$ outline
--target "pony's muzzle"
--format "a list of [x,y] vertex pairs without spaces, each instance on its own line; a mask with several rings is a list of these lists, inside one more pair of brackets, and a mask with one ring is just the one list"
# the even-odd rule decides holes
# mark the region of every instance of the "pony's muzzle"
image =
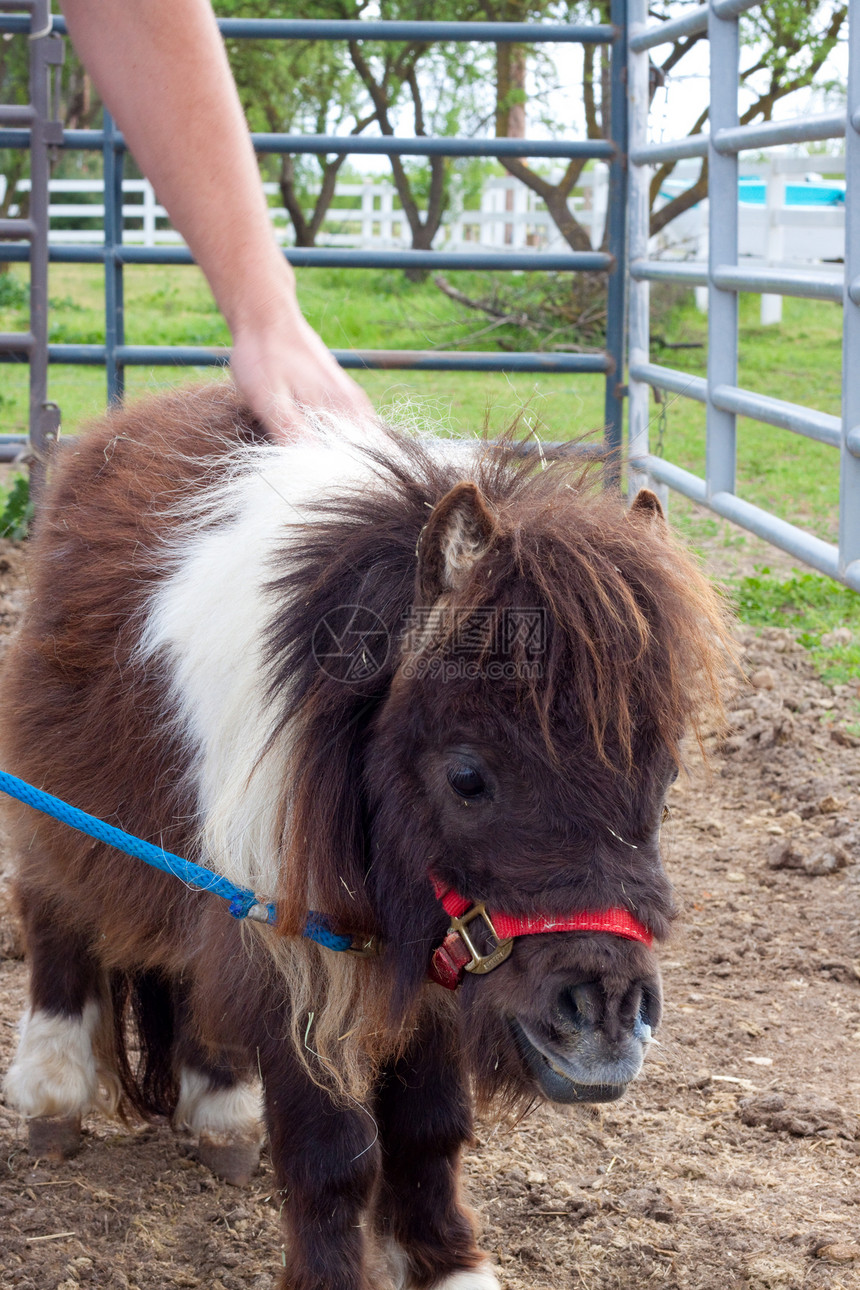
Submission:
[[555,1102],[592,1102],[609,1101],[620,1097],[641,1069],[647,1049],[660,1018],[660,994],[655,982],[635,982],[621,995],[608,994],[600,982],[586,982],[567,986],[559,993],[551,1017],[543,1022],[514,1017],[512,1026],[521,1056],[544,1096]]

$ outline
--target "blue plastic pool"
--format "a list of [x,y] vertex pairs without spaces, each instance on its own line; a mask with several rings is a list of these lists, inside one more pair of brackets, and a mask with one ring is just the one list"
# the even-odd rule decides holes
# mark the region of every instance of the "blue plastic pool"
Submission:
[[[787,184],[785,202],[787,206],[804,205],[832,205],[845,204],[845,190],[832,184],[805,184]],[[766,182],[752,178],[739,180],[739,197],[742,204],[764,205],[766,201]]]

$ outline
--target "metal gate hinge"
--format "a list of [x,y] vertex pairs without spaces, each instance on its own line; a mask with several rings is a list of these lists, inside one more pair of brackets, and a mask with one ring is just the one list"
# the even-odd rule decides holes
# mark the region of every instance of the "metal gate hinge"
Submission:
[[39,418],[39,439],[41,444],[46,446],[55,444],[59,437],[61,426],[61,410],[55,402],[46,402],[41,406]]

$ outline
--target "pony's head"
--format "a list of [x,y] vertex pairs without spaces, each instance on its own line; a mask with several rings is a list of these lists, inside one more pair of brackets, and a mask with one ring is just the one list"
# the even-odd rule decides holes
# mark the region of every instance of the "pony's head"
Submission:
[[[612,500],[571,489],[568,472],[547,470],[497,499],[473,482],[459,483],[434,507],[420,536],[414,603],[399,665],[367,748],[367,780],[372,804],[370,884],[384,939],[405,995],[419,985],[429,946],[441,940],[448,920],[435,895],[431,879],[518,928],[535,916],[561,920],[585,912],[626,911],[642,939],[592,930],[515,935],[508,959],[484,973],[466,970],[461,988],[462,1040],[484,1092],[541,1093],[557,1101],[605,1100],[618,1096],[637,1073],[661,1012],[660,973],[648,940],[665,938],[673,915],[672,892],[660,859],[659,834],[666,792],[679,767],[681,738],[715,694],[724,650],[720,608],[711,590],[672,543],[654,494],[642,493],[627,514]],[[496,943],[487,920],[479,915],[469,926],[481,952]]]

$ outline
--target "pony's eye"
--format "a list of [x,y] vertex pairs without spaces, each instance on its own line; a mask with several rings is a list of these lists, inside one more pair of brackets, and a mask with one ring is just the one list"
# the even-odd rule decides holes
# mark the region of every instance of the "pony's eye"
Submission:
[[449,769],[447,775],[448,783],[458,797],[468,800],[473,800],[483,795],[486,790],[486,785],[482,775],[472,766],[464,763]]

